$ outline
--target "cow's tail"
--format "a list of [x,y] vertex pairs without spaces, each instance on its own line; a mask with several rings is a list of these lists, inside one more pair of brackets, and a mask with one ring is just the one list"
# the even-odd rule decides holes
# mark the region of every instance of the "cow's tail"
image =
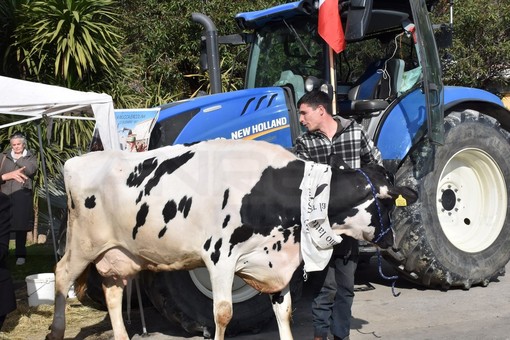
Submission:
[[94,263],[90,263],[75,281],[74,285],[74,289],[78,300],[82,301],[86,298],[87,286],[87,279],[89,274],[90,268],[93,264]]

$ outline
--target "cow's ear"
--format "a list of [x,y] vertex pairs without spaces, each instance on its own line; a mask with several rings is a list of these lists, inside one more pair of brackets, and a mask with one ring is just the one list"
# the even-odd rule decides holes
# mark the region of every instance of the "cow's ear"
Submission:
[[412,204],[416,202],[418,198],[418,196],[417,192],[407,187],[402,187],[396,186],[398,187],[391,187],[389,193],[392,197],[396,206],[406,206]]

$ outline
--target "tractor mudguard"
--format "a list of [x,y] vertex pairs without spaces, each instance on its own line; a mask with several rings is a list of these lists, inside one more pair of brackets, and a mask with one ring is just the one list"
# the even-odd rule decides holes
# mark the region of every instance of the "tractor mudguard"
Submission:
[[[391,108],[382,119],[378,131],[374,137],[374,141],[381,152],[384,161],[399,162],[405,158],[412,146],[416,144],[425,134],[426,123],[425,97],[420,88],[417,88],[400,98],[397,103],[391,103]],[[445,108],[456,106],[462,102],[471,102],[490,103],[499,106],[504,107],[502,101],[495,95],[489,92],[473,88],[446,86],[444,89],[444,102]]]

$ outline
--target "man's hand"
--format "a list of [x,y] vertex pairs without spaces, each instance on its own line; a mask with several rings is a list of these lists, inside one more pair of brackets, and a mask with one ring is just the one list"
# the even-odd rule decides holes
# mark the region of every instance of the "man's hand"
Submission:
[[20,183],[24,183],[27,179],[28,177],[22,172],[25,170],[25,167],[24,167],[17,169],[8,173],[3,174],[0,178],[4,181],[10,180],[14,180]]

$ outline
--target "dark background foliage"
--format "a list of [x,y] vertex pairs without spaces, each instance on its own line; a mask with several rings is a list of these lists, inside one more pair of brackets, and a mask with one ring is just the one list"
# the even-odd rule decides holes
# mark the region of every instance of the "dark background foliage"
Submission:
[[[150,107],[195,95],[199,89],[207,91],[208,75],[199,70],[200,39],[202,27],[190,19],[193,12],[203,13],[212,18],[220,36],[239,32],[234,20],[236,13],[265,8],[286,2],[273,0],[239,0],[227,2],[218,0],[118,0],[76,0],[72,1],[58,0],[38,1],[16,0],[3,0],[0,5],[0,74],[65,86],[80,90],[90,90],[111,94],[117,108]],[[506,76],[510,57],[510,2],[502,0],[465,0],[454,3],[454,43],[452,48],[442,52],[445,57],[445,84],[471,86],[495,90],[505,88],[508,82]],[[244,75],[247,53],[243,47],[221,46],[220,50],[223,90],[229,91],[241,88]],[[102,32],[90,36],[95,43],[91,55],[97,59],[71,61],[68,70],[55,63],[59,51],[57,42],[65,39],[79,47],[87,44],[82,28],[102,24]],[[448,0],[439,0],[434,9],[434,23],[449,22]],[[80,26],[64,9],[72,3],[71,13],[80,12]],[[63,19],[67,26],[58,28],[58,21],[47,18]],[[81,73],[77,71],[76,63],[81,65]],[[54,37],[49,37],[49,32],[56,32]],[[74,22],[74,30],[69,29]]]

